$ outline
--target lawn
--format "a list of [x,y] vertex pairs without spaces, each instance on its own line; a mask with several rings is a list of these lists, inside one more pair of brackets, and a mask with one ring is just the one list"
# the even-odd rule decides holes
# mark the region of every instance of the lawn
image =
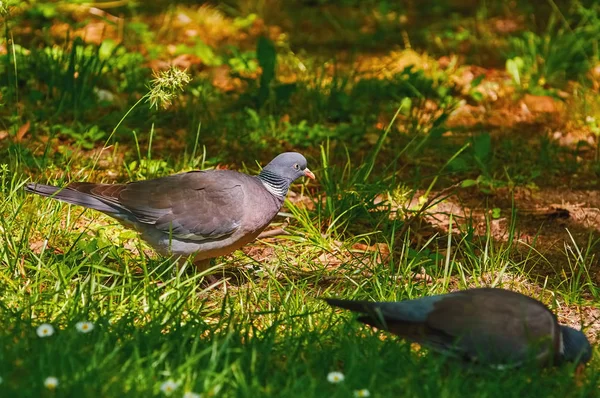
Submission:
[[[0,74],[0,397],[344,397],[361,396],[382,397],[600,397],[600,209],[600,61],[599,57],[600,7],[593,2],[547,1],[488,2],[472,0],[395,2],[382,0],[255,1],[237,0],[199,4],[190,1],[27,2],[1,1]],[[317,180],[299,179],[292,185],[283,209],[263,236],[228,256],[217,258],[207,272],[156,254],[137,234],[101,213],[24,193],[29,181],[61,186],[76,181],[123,183],[198,169],[228,168],[254,175],[276,155],[286,150],[303,153]],[[532,365],[503,371],[464,364],[358,323],[351,314],[331,309],[320,297],[374,300],[404,300],[478,286],[493,286],[518,291],[545,302],[564,324],[583,329],[594,347],[594,357],[581,373],[572,364],[544,370]],[[331,372],[341,372],[343,380],[335,384],[328,380]]]

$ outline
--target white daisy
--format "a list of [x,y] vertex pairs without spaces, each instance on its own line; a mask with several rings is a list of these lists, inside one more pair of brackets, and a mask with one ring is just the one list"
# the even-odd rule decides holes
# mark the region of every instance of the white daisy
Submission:
[[94,324],[90,322],[86,321],[84,322],[77,322],[76,324],[76,328],[79,332],[83,333],[87,333],[91,332],[94,328]]
[[57,378],[52,376],[45,378],[44,383],[45,387],[51,390],[55,389],[59,384],[59,382]]
[[169,395],[173,393],[178,387],[180,383],[177,383],[171,379],[170,379],[166,381],[161,385],[160,389],[165,395]]
[[331,383],[336,384],[341,382],[344,381],[344,374],[340,372],[330,372],[327,376],[327,380]]
[[46,324],[42,324],[37,328],[36,332],[38,336],[42,338],[51,336],[54,334],[54,330],[53,325],[49,324],[44,323]]
[[354,393],[354,397],[360,398],[369,397],[370,397],[370,391],[367,389],[361,389],[359,390],[355,390]]

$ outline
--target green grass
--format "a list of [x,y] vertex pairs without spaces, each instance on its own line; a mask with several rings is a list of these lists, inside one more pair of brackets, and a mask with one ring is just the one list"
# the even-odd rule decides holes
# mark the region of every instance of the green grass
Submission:
[[[221,311],[216,311],[222,320],[212,324],[206,323],[207,314],[200,311],[188,312],[184,320],[177,308],[177,299],[159,299],[165,293],[152,288],[147,295],[150,308],[146,315],[155,320],[143,324],[133,315],[126,315],[116,320],[105,317],[95,319],[96,327],[90,334],[78,334],[72,322],[64,316],[54,321],[62,327],[54,336],[40,339],[33,332],[35,323],[19,319],[6,331],[11,333],[11,350],[3,350],[2,371],[6,376],[3,385],[4,396],[51,396],[40,384],[45,375],[58,376],[60,383],[55,396],[158,396],[160,384],[169,378],[182,384],[173,396],[181,396],[184,390],[203,392],[209,396],[257,397],[266,396],[291,397],[350,397],[353,390],[368,388],[372,395],[382,397],[402,395],[413,397],[467,396],[514,397],[524,396],[573,397],[594,396],[599,380],[598,372],[588,371],[583,385],[578,385],[571,367],[541,371],[537,369],[524,369],[521,374],[483,369],[463,368],[443,358],[411,351],[410,345],[390,339],[382,340],[371,331],[334,317],[320,302],[310,302],[296,307],[295,296],[290,298],[292,310],[273,309],[271,313],[251,312],[249,317],[236,315],[240,299],[228,297]],[[339,385],[331,385],[325,380],[329,371],[342,371],[347,379]],[[265,294],[254,295],[246,293],[244,301],[269,299]]]
[[[326,10],[291,5],[287,22],[293,26],[302,16],[317,13],[326,21],[315,31],[290,30],[271,43],[252,30],[253,21],[278,13],[267,0],[251,6],[242,1],[230,8],[194,10],[168,3],[146,10],[131,4],[114,12],[137,13],[133,23],[126,17],[124,44],[107,40],[101,46],[50,36],[47,29],[57,15],[78,28],[86,22],[56,5],[19,6],[24,12],[6,15],[2,45],[12,43],[0,60],[0,192],[0,397],[117,397],[164,396],[160,386],[169,379],[179,384],[175,398],[190,390],[206,397],[347,397],[366,387],[373,397],[529,397],[592,397],[600,394],[600,356],[595,342],[593,359],[580,378],[573,367],[503,371],[466,366],[359,324],[348,314],[332,310],[319,297],[378,300],[404,300],[476,286],[501,286],[533,296],[576,324],[579,309],[599,306],[597,233],[570,229],[560,252],[538,244],[551,220],[544,220],[531,242],[519,238],[520,211],[514,199],[525,190],[572,185],[597,188],[597,158],[586,146],[564,147],[543,132],[574,128],[567,120],[536,119],[529,124],[497,127],[480,124],[449,127],[445,123],[464,103],[489,109],[520,104],[509,94],[494,103],[472,90],[486,84],[487,74],[466,90],[457,83],[468,65],[441,66],[413,50],[391,52],[390,41],[431,38],[443,31],[444,55],[472,39],[483,55],[514,43],[509,56],[525,58],[523,76],[552,93],[564,88],[565,79],[580,80],[595,60],[595,44],[586,40],[598,25],[595,7],[552,15],[565,19],[558,34],[529,27],[505,36],[481,28],[494,18],[511,18],[498,9],[481,5],[465,18],[449,6],[436,5],[428,17],[440,20],[430,29],[400,23],[399,14],[420,17],[384,1],[325,3]],[[289,200],[275,225],[287,224],[288,235],[257,241],[218,262],[214,270],[235,269],[228,282],[209,286],[202,273],[155,255],[136,235],[102,214],[24,193],[23,185],[30,180],[63,185],[71,181],[124,181],[144,179],[187,170],[225,165],[253,174],[277,152],[300,150],[317,176],[317,183],[296,183],[292,189],[304,201]],[[173,84],[174,71],[152,78],[147,65],[163,56],[179,30],[176,24],[153,29],[157,19],[168,21],[179,12],[224,25],[245,36],[214,44],[191,37],[176,50],[201,49],[206,62],[188,68],[191,80]],[[456,214],[431,225],[431,218],[447,216],[440,208],[458,188],[461,198],[484,198],[485,207],[470,209],[485,216]],[[393,54],[378,76],[355,67],[355,60],[383,49]],[[231,76],[241,85],[231,93],[212,85],[212,66],[232,65]],[[584,101],[597,95],[597,88],[580,83],[574,91],[577,108],[596,109]],[[356,44],[347,51],[311,52],[311,43],[323,41],[326,48]],[[35,329],[45,322],[56,328],[51,337],[39,338]],[[341,370],[346,379],[337,385],[327,382],[327,373]],[[96,327],[88,334],[78,332],[76,323],[90,320]],[[502,217],[508,238],[499,240],[493,231]],[[399,68],[394,62],[405,57],[418,60],[416,66]],[[47,376],[57,377],[60,384],[53,392],[43,385]],[[364,33],[358,29],[364,21],[374,21],[374,30]],[[99,98],[95,88],[114,94],[113,102]],[[592,316],[580,316],[585,327],[599,320]],[[19,28],[36,26],[34,40]],[[501,208],[503,189],[512,203]],[[466,25],[474,30],[459,35],[455,30]],[[258,66],[269,71],[267,76],[254,75]],[[450,23],[436,16],[453,13]]]
[[[60,380],[55,396],[159,396],[161,384],[170,378],[181,384],[175,397],[187,390],[206,393],[213,390],[215,396],[350,396],[355,389],[367,388],[375,396],[508,396],[589,397],[596,389],[600,378],[595,358],[582,381],[575,381],[572,366],[549,370],[527,369],[519,372],[469,368],[429,353],[411,350],[410,345],[391,336],[381,340],[381,335],[328,308],[318,297],[333,296],[379,300],[402,300],[446,291],[450,283],[455,289],[482,283],[485,276],[522,275],[519,265],[510,259],[510,247],[496,247],[489,239],[482,248],[467,240],[437,248],[430,242],[414,253],[404,244],[394,247],[394,230],[358,239],[368,243],[374,238],[387,240],[394,255],[389,263],[381,263],[376,254],[349,256],[350,247],[337,248],[343,263],[337,268],[323,266],[317,259],[320,253],[336,254],[334,240],[341,235],[320,236],[318,219],[313,220],[316,230],[295,223],[295,236],[272,245],[275,252],[265,264],[240,255],[225,259],[225,265],[254,264],[260,271],[248,269],[240,275],[241,284],[211,287],[201,283],[203,276],[185,267],[176,271],[171,262],[133,254],[119,245],[121,227],[114,225],[94,234],[94,219],[91,230],[74,225],[93,215],[88,211],[81,217],[80,209],[40,198],[23,196],[21,177],[14,177],[3,185],[1,275],[3,288],[0,315],[0,375],[3,379],[0,389],[4,396],[51,396],[42,383],[48,375]],[[562,292],[574,302],[582,302],[582,289],[596,289],[575,278]],[[41,338],[36,335],[36,327],[49,322],[57,329],[53,336]],[[423,266],[436,281],[429,285],[411,276]],[[342,371],[347,379],[337,386],[326,382],[329,371]],[[74,323],[89,320],[96,326],[90,334],[78,333]],[[31,252],[28,243],[40,239],[49,239],[39,253]],[[426,254],[445,249],[449,255],[441,260]],[[124,238],[140,248],[138,242],[129,236]],[[536,296],[547,301],[547,291]],[[313,270],[302,273],[312,262]]]

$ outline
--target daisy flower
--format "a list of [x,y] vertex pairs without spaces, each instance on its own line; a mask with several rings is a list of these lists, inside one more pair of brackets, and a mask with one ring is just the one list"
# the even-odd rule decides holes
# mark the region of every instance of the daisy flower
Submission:
[[94,324],[90,322],[86,321],[84,322],[77,322],[76,324],[76,328],[79,332],[83,333],[87,333],[91,332],[94,328]]
[[360,398],[369,397],[370,397],[370,391],[367,389],[361,389],[359,390],[355,390],[354,393],[354,397]]
[[175,391],[178,387],[180,383],[177,383],[171,379],[170,379],[161,384],[160,390],[166,395],[169,395]]
[[45,387],[51,390],[55,389],[59,384],[59,382],[57,378],[52,376],[45,378],[44,383]]
[[327,380],[331,383],[336,384],[341,382],[344,381],[344,374],[340,372],[330,372],[327,376]]
[[189,391],[184,393],[183,398],[202,398],[203,396],[204,395],[193,392]]
[[36,332],[38,336],[42,338],[52,336],[54,333],[54,329],[52,325],[50,324],[44,323],[37,327]]

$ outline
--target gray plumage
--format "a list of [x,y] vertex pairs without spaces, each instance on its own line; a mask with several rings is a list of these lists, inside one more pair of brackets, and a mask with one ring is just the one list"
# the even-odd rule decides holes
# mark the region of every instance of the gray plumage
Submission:
[[479,288],[399,302],[377,302],[324,299],[331,305],[363,314],[357,319],[366,324],[378,327],[433,349],[468,360],[493,365],[518,365],[529,360],[534,360],[542,364],[550,364],[565,361],[586,363],[591,357],[591,346],[583,332],[559,324],[554,314],[541,302],[516,292],[493,288]]
[[314,177],[313,173],[308,169],[306,160],[300,153],[288,152],[277,156],[255,177],[234,171],[222,170],[193,171],[149,180],[120,184],[72,183],[63,188],[34,183],[26,184],[25,191],[100,211],[139,231],[144,239],[161,254],[188,256],[194,254],[197,261],[228,254],[255,239],[279,212],[291,183],[301,176]]

